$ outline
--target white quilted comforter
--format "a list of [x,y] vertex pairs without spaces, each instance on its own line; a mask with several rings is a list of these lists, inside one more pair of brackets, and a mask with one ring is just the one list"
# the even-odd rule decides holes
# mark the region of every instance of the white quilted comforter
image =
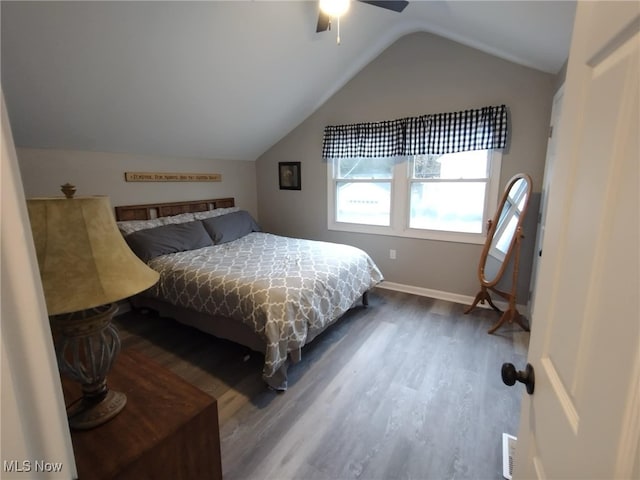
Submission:
[[283,237],[265,233],[252,233],[234,241],[215,246],[161,256],[150,261],[149,266],[160,273],[160,281],[146,293],[182,307],[230,318],[249,326],[265,340],[266,348],[263,377],[267,383],[273,386],[272,378],[285,363],[289,352],[299,351],[310,335],[322,329],[346,312],[362,294],[383,280],[381,272],[368,255],[360,249],[347,245]]

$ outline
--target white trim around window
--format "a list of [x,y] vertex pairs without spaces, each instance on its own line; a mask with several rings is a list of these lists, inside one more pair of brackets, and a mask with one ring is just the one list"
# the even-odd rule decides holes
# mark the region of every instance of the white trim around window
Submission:
[[483,231],[479,233],[469,233],[409,228],[409,215],[410,187],[409,170],[411,162],[409,157],[398,157],[394,164],[391,188],[391,224],[387,226],[382,226],[340,222],[336,221],[336,209],[337,181],[334,177],[334,163],[331,159],[327,159],[328,224],[328,230],[392,236],[475,244],[484,244],[486,239],[486,228],[488,219],[492,218],[496,209],[500,190],[499,186],[502,156],[501,150],[492,150],[490,154],[490,172],[488,177],[487,192],[483,213]]

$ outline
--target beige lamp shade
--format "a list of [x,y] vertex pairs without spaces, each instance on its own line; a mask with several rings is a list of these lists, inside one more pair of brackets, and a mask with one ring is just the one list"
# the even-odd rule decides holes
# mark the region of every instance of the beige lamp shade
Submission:
[[158,281],[159,274],[144,264],[128,247],[117,227],[108,197],[104,196],[71,198],[36,198],[27,200],[27,204],[46,302],[49,315],[54,315],[79,311],[114,302],[134,295],[150,287]]

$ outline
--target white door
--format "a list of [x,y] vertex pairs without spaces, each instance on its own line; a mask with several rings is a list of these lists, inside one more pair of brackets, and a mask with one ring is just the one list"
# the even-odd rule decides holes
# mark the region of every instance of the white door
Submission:
[[639,440],[640,434],[640,195],[639,106],[640,2],[603,2],[578,3],[566,80],[556,159],[549,197],[542,257],[538,276],[529,357],[535,371],[535,392],[530,396],[524,392],[515,461],[514,478],[574,478],[587,479],[640,478]]
[[530,283],[532,287],[529,310],[530,318],[534,315],[535,289],[534,287],[537,277],[540,259],[542,255],[542,243],[544,236],[546,221],[546,214],[548,206],[548,196],[550,188],[550,181],[553,176],[553,166],[555,162],[557,145],[557,140],[560,134],[559,127],[559,122],[561,115],[564,88],[562,85],[554,96],[552,109],[544,171],[541,194],[538,223],[535,244],[535,249],[532,272]]

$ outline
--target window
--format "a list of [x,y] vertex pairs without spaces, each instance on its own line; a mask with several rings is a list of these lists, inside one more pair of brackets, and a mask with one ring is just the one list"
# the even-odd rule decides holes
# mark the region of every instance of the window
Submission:
[[336,159],[335,192],[336,201],[335,218],[336,222],[367,225],[390,226],[391,214],[391,196],[394,162],[392,158],[346,158]]
[[409,227],[430,230],[475,233],[482,233],[484,222],[484,215],[490,162],[487,150],[476,150],[467,152],[439,155],[424,155],[413,157],[411,163]]
[[456,241],[472,243],[484,243],[485,228],[498,199],[501,156],[499,152],[490,150],[474,150],[440,155],[424,155],[378,158],[338,158],[328,161],[328,188],[329,208],[328,229],[335,230]]
[[508,133],[508,111],[504,104],[448,113],[432,114],[373,123],[326,126],[324,132],[322,155],[328,165],[328,229],[476,243],[485,243],[483,232],[492,207],[497,204],[501,157],[500,151],[506,146]]

